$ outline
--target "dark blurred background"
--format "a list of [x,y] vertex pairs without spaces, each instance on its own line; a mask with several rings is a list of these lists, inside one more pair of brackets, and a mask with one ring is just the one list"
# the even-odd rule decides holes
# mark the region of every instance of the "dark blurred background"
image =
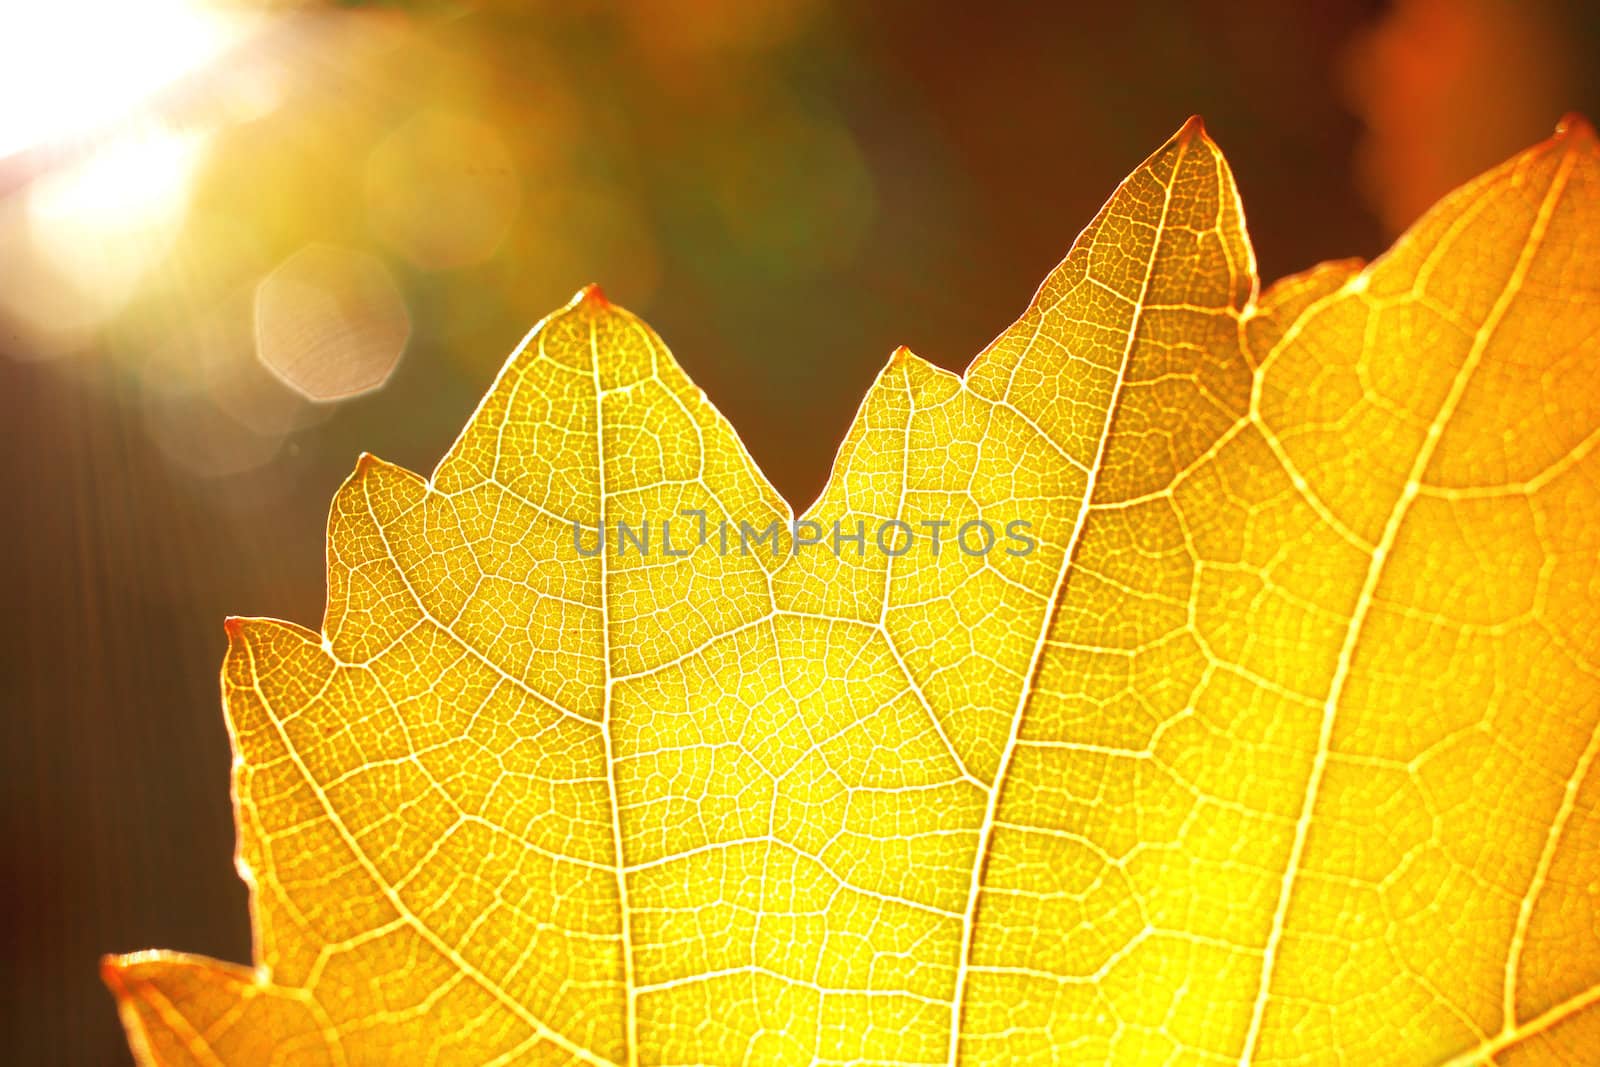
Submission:
[[1425,0],[1398,2],[1055,5],[781,2],[531,4],[514,12],[465,6],[208,8],[196,0],[126,4],[73,0],[0,12],[0,556],[4,748],[0,772],[4,1060],[20,1064],[129,1062],[96,962],[102,952],[164,947],[248,960],[246,895],[233,870],[228,748],[215,684],[227,613],[320,620],[325,508],[361,450],[429,472],[525,330],[591,280],[650,321],[736,427],[777,486],[799,506],[814,497],[861,394],[896,343],[957,370],[1014,317],[1118,181],[1196,111],[1233,161],[1265,279],[1336,257],[1373,255],[1447,189],[1550,133],[1563,110],[1600,111],[1600,20],[1593,4]]

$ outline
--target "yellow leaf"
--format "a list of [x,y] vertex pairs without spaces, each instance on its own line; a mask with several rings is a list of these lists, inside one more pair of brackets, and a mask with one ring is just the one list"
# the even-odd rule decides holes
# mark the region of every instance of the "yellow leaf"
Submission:
[[824,492],[799,522],[649,328],[590,289],[531,333],[430,480],[366,457],[335,497],[329,525],[329,602],[322,634],[271,620],[232,620],[222,683],[234,745],[240,870],[252,889],[255,969],[162,952],[112,958],[104,968],[144,1063],[251,1064],[976,1062],[1370,1064],[1579,1062],[1600,1047],[1600,455],[1600,150],[1580,122],[1446,199],[1377,262],[1326,264],[1256,295],[1254,263],[1229,169],[1194,120],[1124,182],[1019,320],[957,378],[901,349],[869,391]]

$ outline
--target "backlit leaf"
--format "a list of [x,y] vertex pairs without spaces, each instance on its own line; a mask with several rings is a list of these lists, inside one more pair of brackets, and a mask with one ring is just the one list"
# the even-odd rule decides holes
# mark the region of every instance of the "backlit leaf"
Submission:
[[[1600,151],[1579,122],[1446,199],[1379,261],[1325,264],[1259,294],[1238,197],[1223,157],[1193,121],[1126,180],[1020,318],[958,378],[901,349],[868,392],[823,493],[779,544],[742,551],[736,534],[792,520],[733,432],[646,326],[590,289],[531,333],[430,480],[366,457],[335,497],[328,532],[329,602],[321,634],[272,620],[232,619],[222,684],[234,745],[240,869],[252,889],[255,968],[156,951],[106,961],[137,1056],[161,1064],[702,1063],[1581,1063],[1600,1049],[1600,455]],[[962,549],[961,526],[983,522],[998,538],[987,553]],[[651,528],[650,551],[614,537],[620,523]]]

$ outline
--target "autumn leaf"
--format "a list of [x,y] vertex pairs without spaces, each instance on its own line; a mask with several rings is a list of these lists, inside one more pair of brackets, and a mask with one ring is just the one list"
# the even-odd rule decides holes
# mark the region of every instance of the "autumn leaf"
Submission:
[[140,1061],[165,1064],[700,1063],[1580,1063],[1600,1049],[1600,455],[1600,150],[1579,121],[1445,200],[1378,261],[1329,263],[1258,293],[1238,196],[1223,157],[1194,120],[1128,177],[1021,317],[958,378],[901,349],[869,390],[822,495],[798,520],[649,328],[590,289],[530,333],[430,480],[365,456],[334,499],[328,533],[329,599],[322,634],[266,619],[231,619],[222,686],[233,740],[240,871],[252,890],[254,968],[156,951],[109,959],[104,969]]

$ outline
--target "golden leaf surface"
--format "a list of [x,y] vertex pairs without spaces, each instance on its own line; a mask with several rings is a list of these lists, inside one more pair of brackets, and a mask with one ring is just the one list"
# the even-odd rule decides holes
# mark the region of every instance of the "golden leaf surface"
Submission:
[[[793,520],[727,424],[644,324],[590,289],[531,333],[430,480],[366,457],[336,495],[328,528],[329,600],[322,634],[272,620],[232,619],[222,685],[234,746],[240,870],[252,889],[255,968],[156,951],[106,961],[137,1057],[155,1064],[878,1063],[1579,1063],[1600,1048],[1600,384],[1600,150],[1581,121],[1449,197],[1375,263],[1326,263],[1260,295],[1237,194],[1224,158],[1193,120],[1125,181],[1015,324],[957,377],[899,350],[871,388],[808,520],[868,542],[720,551],[717,530]],[[653,525],[702,510],[711,535],[677,554],[609,543],[616,524]],[[1033,552],[956,548],[958,525],[1030,521]],[[871,538],[893,520],[917,532],[915,549],[893,556]]]

